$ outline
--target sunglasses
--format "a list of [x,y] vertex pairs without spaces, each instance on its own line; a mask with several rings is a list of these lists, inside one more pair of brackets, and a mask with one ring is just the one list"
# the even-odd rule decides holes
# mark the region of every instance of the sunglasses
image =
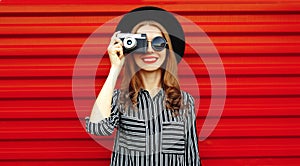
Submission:
[[152,45],[153,50],[157,51],[161,51],[166,48],[167,44],[166,39],[160,36],[156,36],[158,37],[153,38],[151,42],[151,47]]

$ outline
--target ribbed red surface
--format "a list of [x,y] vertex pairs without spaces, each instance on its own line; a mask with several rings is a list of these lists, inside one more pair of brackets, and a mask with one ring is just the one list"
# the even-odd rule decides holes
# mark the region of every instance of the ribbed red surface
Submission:
[[[75,62],[81,48],[86,39],[100,26],[111,19],[121,15],[136,7],[144,5],[152,5],[159,6],[191,20],[206,32],[218,50],[225,69],[227,84],[227,98],[221,119],[211,135],[204,141],[199,141],[200,156],[204,165],[299,165],[300,161],[300,20],[300,0],[279,1],[275,0],[242,0],[238,1],[230,0],[193,0],[186,2],[182,0],[171,1],[163,0],[130,1],[126,2],[120,1],[73,0],[71,5],[68,0],[54,1],[46,1],[32,0],[26,1],[14,0],[1,0],[0,5],[0,139],[0,165],[10,166],[15,165],[53,165],[57,166],[76,165],[108,165],[111,152],[94,141],[85,131],[77,117],[72,96],[72,79]],[[191,83],[193,75],[186,66],[180,65],[179,74],[183,89],[191,93],[200,104],[198,111],[198,131],[200,131],[207,114],[211,100],[211,84],[206,65],[188,44],[184,59],[192,69],[198,83]],[[95,94],[99,93],[101,87],[108,72],[109,61],[106,55],[100,63],[96,78]],[[193,44],[202,45],[205,49],[205,43],[199,43],[201,36],[195,36],[193,28],[187,23],[183,22],[187,37],[192,39]],[[88,88],[84,84],[79,88],[83,92],[80,100],[91,104],[83,108],[89,109],[93,102],[88,93],[84,93]],[[111,142],[113,137],[100,137],[104,141]],[[98,57],[92,54],[88,58],[96,61]],[[84,69],[88,70],[92,67],[87,63]],[[201,96],[196,96],[199,87]],[[89,76],[77,79],[89,79]]]

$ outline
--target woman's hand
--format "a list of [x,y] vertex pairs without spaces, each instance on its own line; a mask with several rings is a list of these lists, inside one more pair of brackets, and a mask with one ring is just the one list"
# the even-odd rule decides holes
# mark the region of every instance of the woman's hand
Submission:
[[111,64],[111,67],[114,68],[121,70],[122,67],[124,63],[125,59],[125,57],[123,53],[123,45],[122,41],[116,36],[121,32],[119,31],[117,32],[115,32],[112,37],[109,45],[107,51],[108,49],[108,52]]
[[114,91],[118,76],[121,70],[125,60],[125,57],[123,53],[122,42],[118,37],[117,39],[117,34],[121,32],[115,32],[112,37],[109,45],[107,50],[108,52],[111,64],[111,68],[109,73],[103,86],[102,87],[100,92],[93,107],[90,117],[90,122],[94,123],[98,123],[105,118],[108,118],[111,114],[112,107],[111,107],[113,95],[113,91]]

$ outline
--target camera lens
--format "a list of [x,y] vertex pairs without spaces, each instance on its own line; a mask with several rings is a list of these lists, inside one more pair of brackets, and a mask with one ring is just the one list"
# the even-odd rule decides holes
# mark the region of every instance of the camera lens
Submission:
[[137,42],[135,38],[131,37],[128,37],[124,39],[123,43],[125,48],[130,50],[131,49],[135,48],[137,44]]

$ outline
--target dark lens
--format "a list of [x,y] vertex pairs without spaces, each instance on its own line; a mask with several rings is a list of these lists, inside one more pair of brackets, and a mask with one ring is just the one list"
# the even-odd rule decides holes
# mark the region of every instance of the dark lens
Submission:
[[165,48],[166,44],[166,40],[162,37],[158,36],[159,37],[156,37],[153,39],[151,45],[152,43],[152,48],[157,51],[161,51]]
[[128,45],[131,45],[132,43],[131,39],[130,41],[129,39],[127,42]]

